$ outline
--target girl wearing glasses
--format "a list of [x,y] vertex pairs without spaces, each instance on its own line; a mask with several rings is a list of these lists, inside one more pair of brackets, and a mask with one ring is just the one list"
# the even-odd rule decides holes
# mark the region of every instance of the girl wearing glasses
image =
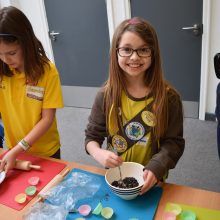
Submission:
[[6,145],[10,150],[4,156],[1,163],[0,170],[5,170],[6,172],[14,167],[16,158],[21,152],[26,151],[34,154],[59,158],[60,156],[60,141],[55,118],[56,108],[62,108],[63,104],[60,81],[56,67],[49,60],[46,55],[41,43],[34,34],[31,24],[25,15],[21,11],[14,7],[5,7],[0,10],[0,103],[0,112],[4,126],[5,132]]
[[[86,151],[98,162],[105,167],[109,168],[119,166],[124,161],[128,161],[137,162],[145,166],[144,177],[145,182],[140,194],[142,194],[147,191],[158,182],[168,175],[168,170],[174,168],[179,159],[183,153],[185,144],[183,137],[183,113],[181,100],[179,95],[173,87],[164,80],[159,45],[156,33],[154,29],[147,21],[136,17],[122,22],[117,28],[114,34],[110,51],[109,78],[97,94],[89,119],[85,134],[86,134],[85,143]],[[107,138],[107,149],[101,147],[106,136]]]

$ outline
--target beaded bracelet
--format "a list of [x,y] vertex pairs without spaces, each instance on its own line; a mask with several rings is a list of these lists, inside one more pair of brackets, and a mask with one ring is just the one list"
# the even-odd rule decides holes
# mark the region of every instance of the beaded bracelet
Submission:
[[30,146],[23,138],[18,144],[19,146],[23,148],[24,151],[28,150],[30,147]]

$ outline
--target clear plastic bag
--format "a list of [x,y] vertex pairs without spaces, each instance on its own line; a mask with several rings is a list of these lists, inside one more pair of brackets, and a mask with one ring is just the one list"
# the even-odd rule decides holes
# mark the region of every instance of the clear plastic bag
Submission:
[[53,205],[60,206],[62,205],[66,210],[70,211],[74,210],[76,203],[80,200],[87,198],[93,197],[93,196],[99,189],[101,185],[100,179],[95,176],[90,176],[84,173],[78,172],[72,172],[58,185],[54,187],[43,195],[46,199],[46,201]]
[[68,211],[62,206],[56,206],[46,203],[39,202],[29,208],[27,212],[27,213],[24,214],[23,219],[24,220],[46,220],[50,219],[57,220],[65,220],[68,214]]

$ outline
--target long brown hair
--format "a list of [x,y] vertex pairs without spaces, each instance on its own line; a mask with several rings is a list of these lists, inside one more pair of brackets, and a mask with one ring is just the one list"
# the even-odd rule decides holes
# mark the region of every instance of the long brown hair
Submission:
[[108,117],[110,110],[113,104],[113,114],[116,119],[116,126],[119,127],[120,125],[120,116],[119,110],[121,107],[121,96],[122,90],[126,91],[125,78],[122,70],[119,66],[118,62],[117,49],[119,45],[122,35],[127,31],[132,32],[136,34],[143,39],[146,43],[151,48],[152,52],[151,58],[152,62],[145,75],[145,85],[149,88],[150,92],[154,98],[153,111],[156,117],[156,125],[153,131],[153,134],[156,139],[159,139],[164,133],[167,127],[168,123],[168,103],[167,90],[170,86],[165,80],[163,74],[162,67],[159,44],[158,40],[157,35],[153,27],[145,20],[141,18],[136,17],[134,18],[125,20],[118,26],[114,33],[111,46],[110,53],[109,75],[108,79],[105,84],[105,88],[104,103],[106,115],[106,121],[108,124]]
[[[49,64],[49,60],[46,55],[43,47],[41,43],[37,38],[34,33],[32,26],[30,22],[23,12],[12,6],[8,6],[10,7],[5,7],[0,10],[0,41],[8,44],[17,42],[21,47],[23,53],[24,61],[24,70],[26,78],[29,82],[36,83],[39,79],[44,73],[44,65]],[[0,79],[2,75],[11,76],[13,75],[8,65],[1,60],[0,61]]]

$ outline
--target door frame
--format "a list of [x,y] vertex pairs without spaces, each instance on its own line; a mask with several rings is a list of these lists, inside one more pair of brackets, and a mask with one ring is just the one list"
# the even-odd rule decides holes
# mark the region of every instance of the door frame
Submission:
[[[200,88],[199,111],[199,120],[205,120],[205,114],[207,99],[206,94],[207,96],[208,67],[208,63],[210,43],[209,44],[210,34],[210,27],[211,5],[211,0],[203,0],[203,16],[202,20],[203,24],[202,47],[201,58],[201,75]],[[120,23],[123,20],[130,17],[130,0],[120,0],[122,1],[114,0],[106,0],[109,30],[110,38],[111,39],[115,28],[119,22]],[[40,13],[42,18],[43,26],[46,31],[43,32],[48,33],[49,30],[47,21],[45,8],[44,4],[44,0],[39,0],[37,4],[40,4]],[[52,46],[48,34],[45,34],[45,38],[46,46],[47,50],[51,57],[49,58],[54,61]],[[94,88],[94,94],[97,90],[97,88]],[[69,88],[64,88],[65,90]]]

